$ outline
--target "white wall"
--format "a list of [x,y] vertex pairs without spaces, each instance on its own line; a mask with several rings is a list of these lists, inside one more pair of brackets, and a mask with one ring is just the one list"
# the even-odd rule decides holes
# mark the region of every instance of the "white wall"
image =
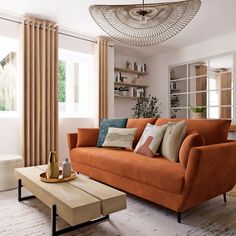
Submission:
[[157,96],[160,100],[162,104],[161,107],[162,117],[168,117],[169,115],[169,80],[168,70],[169,72],[169,66],[197,60],[204,59],[208,57],[212,57],[223,54],[232,52],[236,50],[236,34],[232,34],[226,36],[197,44],[192,45],[178,50],[173,51],[163,54],[157,55],[146,60],[149,70],[149,90],[151,94]]
[[67,133],[77,133],[77,128],[83,128],[92,127],[94,126],[94,122],[93,118],[60,118],[59,121],[59,160],[61,163],[64,159],[69,157],[69,155],[67,143]]

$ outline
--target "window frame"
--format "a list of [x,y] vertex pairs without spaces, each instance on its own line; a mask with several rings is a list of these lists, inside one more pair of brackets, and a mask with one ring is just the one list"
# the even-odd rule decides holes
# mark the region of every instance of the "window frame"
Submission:
[[[181,111],[186,110],[186,117],[184,118],[191,118],[190,111],[190,106],[189,95],[204,92],[206,93],[207,98],[206,109],[207,118],[210,119],[215,119],[213,118],[209,118],[210,110],[211,107],[219,107],[217,108],[230,107],[231,109],[231,118],[219,118],[222,119],[236,121],[236,114],[234,114],[236,104],[235,99],[236,95],[235,91],[236,83],[235,73],[236,67],[236,53],[235,51],[227,53],[218,55],[217,55],[213,57],[210,57],[187,62],[175,65],[170,65],[169,68],[169,77],[168,82],[169,82],[168,86],[169,92],[168,91],[169,97],[169,102],[168,100],[169,110],[169,116],[171,115],[172,111],[176,110],[180,110]],[[210,60],[218,58],[225,57],[226,56],[232,56],[232,70],[225,72],[221,72],[222,74],[231,72],[232,74],[231,88],[211,89],[209,87],[211,69],[210,64]],[[228,91],[231,90],[231,105],[218,105],[214,106],[209,104],[210,93],[214,91]],[[189,68],[191,64],[199,62],[199,61],[203,61],[207,62],[207,74],[203,75],[194,76],[190,76],[189,69]],[[198,91],[194,91],[190,89],[189,85],[189,81],[193,79],[198,79],[202,77],[206,77],[207,79],[207,88],[206,90]],[[186,66],[186,77],[175,79],[171,79],[171,69],[172,69],[179,66]],[[180,92],[172,93],[171,90],[171,82],[178,82],[181,81],[186,81],[186,91],[184,92]],[[171,107],[171,97],[174,96],[182,96],[187,96],[186,102],[186,106],[183,106]]]
[[19,72],[20,70],[20,63],[19,58],[20,58],[19,54],[20,50],[19,48],[20,46],[20,42],[19,38],[12,37],[1,35],[0,34],[0,38],[4,38],[9,42],[10,40],[12,44],[15,44],[14,47],[11,52],[15,52],[16,54],[16,92],[15,94],[16,98],[16,110],[12,111],[4,111],[0,110],[0,119],[3,118],[18,118],[19,116],[20,99],[20,91],[21,81],[22,77],[21,77]]
[[[79,112],[73,111],[60,111],[60,103],[58,100],[58,110],[59,118],[89,118],[93,117],[93,103],[92,98],[90,94],[90,89],[92,88],[92,84],[94,79],[94,69],[90,70],[89,68],[94,68],[94,55],[92,54],[87,54],[62,48],[59,48],[59,52],[58,61],[65,61],[67,68],[67,63],[73,64],[78,63],[80,67],[81,64],[85,64],[88,68],[87,73],[88,71],[88,81],[84,82],[85,81],[82,81],[83,85],[83,88],[87,86],[87,93],[86,91],[87,96],[83,94],[82,96],[80,95],[79,96],[79,100],[81,100],[78,104],[80,110],[80,105],[82,100],[87,97],[85,106],[88,108],[87,111],[77,111]],[[70,96],[74,97],[74,87],[68,86],[68,84],[74,84],[74,77],[65,75],[65,84],[65,105],[67,110],[69,106],[73,107],[76,103],[72,101],[71,97],[67,103],[69,96],[67,95],[72,93],[72,95]],[[80,69],[79,72],[80,76],[78,78],[78,83],[81,84],[82,77],[81,79]],[[82,92],[80,87],[78,87],[79,91],[79,95],[80,92],[84,93],[84,92],[83,90]],[[65,72],[66,74],[70,72]]]

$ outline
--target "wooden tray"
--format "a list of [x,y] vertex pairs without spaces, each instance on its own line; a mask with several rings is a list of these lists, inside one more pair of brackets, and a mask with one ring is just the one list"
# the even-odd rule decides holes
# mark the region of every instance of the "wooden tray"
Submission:
[[47,172],[42,172],[44,173],[40,174],[40,180],[44,182],[51,183],[57,183],[64,182],[72,180],[76,178],[76,173],[75,171],[71,171],[71,176],[63,178],[62,175],[62,170],[59,170],[59,177],[56,179],[51,178],[47,178],[46,173]]

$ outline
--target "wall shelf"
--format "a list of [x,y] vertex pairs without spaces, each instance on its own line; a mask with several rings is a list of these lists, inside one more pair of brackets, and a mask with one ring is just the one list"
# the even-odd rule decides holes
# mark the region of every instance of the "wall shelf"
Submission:
[[147,72],[143,72],[132,70],[121,68],[115,67],[114,70],[118,72],[128,73],[132,74],[141,75],[146,75],[149,73]]
[[133,87],[145,88],[149,86],[148,85],[140,84],[126,83],[118,82],[114,82],[114,85],[128,86]]
[[128,96],[116,95],[115,94],[115,98],[122,98],[135,100],[138,98],[136,97]]

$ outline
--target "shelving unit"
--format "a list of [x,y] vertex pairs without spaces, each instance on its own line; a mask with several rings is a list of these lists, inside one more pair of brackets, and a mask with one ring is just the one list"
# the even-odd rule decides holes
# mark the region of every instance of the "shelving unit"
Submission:
[[133,99],[134,100],[138,98],[136,97],[126,96],[116,95],[115,94],[115,98],[129,99]]
[[114,81],[114,85],[130,86],[134,87],[138,87],[142,88],[145,87],[145,88],[149,86],[147,85],[135,84],[129,83],[115,82]]
[[120,72],[132,74],[141,75],[146,75],[149,73],[147,72],[143,72],[139,71],[131,70],[128,69],[115,67],[114,69],[116,72]]
[[[143,76],[148,75],[148,72],[145,72],[127,69],[123,68],[116,67],[115,66],[114,71],[117,72],[115,76],[117,76],[118,73],[120,77],[118,80],[122,79],[122,81],[125,77],[126,81],[127,82],[118,81],[114,81],[114,89],[116,90],[120,88],[124,88],[127,87],[129,88],[125,88],[129,90],[129,95],[122,95],[122,91],[117,91],[121,93],[119,94],[118,94],[115,92],[114,98],[120,98],[133,99],[131,100],[137,99],[139,95],[138,95],[141,91],[145,93],[144,94],[146,93],[146,89],[148,86],[149,85],[138,83],[132,83],[132,80],[135,79],[135,77],[132,78],[132,75],[136,75],[136,79],[140,79],[140,76]],[[127,76],[122,76],[125,75]]]

